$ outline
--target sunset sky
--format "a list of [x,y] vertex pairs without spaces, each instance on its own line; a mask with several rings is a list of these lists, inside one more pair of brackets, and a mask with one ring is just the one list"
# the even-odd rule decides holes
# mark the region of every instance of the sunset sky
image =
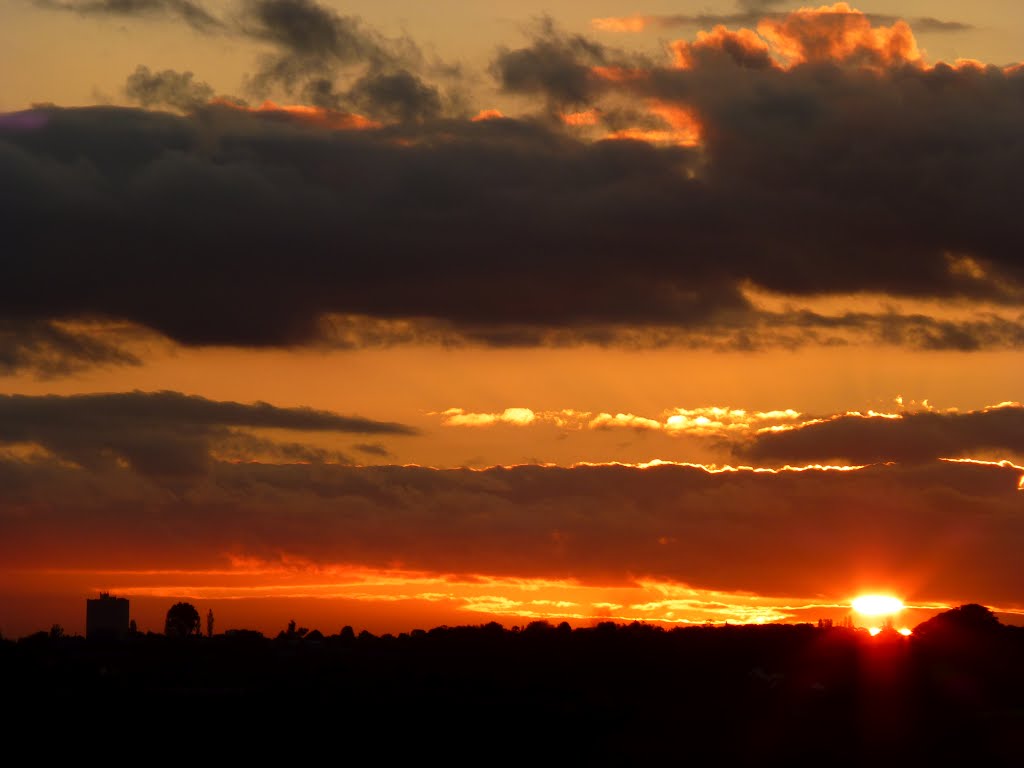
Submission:
[[685,623],[801,621],[844,617],[854,596],[873,591],[903,598],[909,627],[945,607],[982,602],[1010,623],[1024,623],[1024,195],[1024,14],[1015,0],[866,2],[815,7],[777,0],[336,2],[332,0],[0,0],[0,634],[13,638],[57,624],[84,633],[85,599],[105,590],[129,598],[140,629],[161,631],[167,607],[185,599],[217,625],[275,633],[290,620],[332,634],[345,625],[381,634],[446,624],[625,621]]

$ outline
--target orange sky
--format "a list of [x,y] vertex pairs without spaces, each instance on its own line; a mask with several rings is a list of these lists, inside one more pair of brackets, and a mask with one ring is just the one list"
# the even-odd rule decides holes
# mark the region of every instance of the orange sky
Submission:
[[[380,633],[463,623],[553,621],[765,622],[842,618],[855,595],[876,590],[904,598],[906,625],[963,602],[985,603],[1009,622],[1024,614],[1017,553],[1024,538],[1022,360],[1024,337],[1024,241],[1014,196],[1024,161],[1023,53],[1004,39],[1005,8],[917,2],[801,8],[797,3],[712,3],[698,15],[654,2],[643,16],[612,3],[566,4],[545,18],[516,9],[517,28],[473,7],[481,40],[422,19],[408,26],[372,7],[347,9],[317,0],[204,3],[192,18],[159,1],[143,15],[117,5],[25,6],[8,26],[56,41],[82,28],[81,72],[65,78],[35,52],[0,44],[0,66],[17,52],[27,61],[0,102],[0,431],[0,634],[15,637],[56,624],[84,632],[84,600],[102,590],[129,597],[139,627],[160,632],[167,606],[182,599],[215,613],[218,629],[243,626],[273,634],[291,620],[329,633],[347,625]],[[110,48],[126,29],[147,45]]]

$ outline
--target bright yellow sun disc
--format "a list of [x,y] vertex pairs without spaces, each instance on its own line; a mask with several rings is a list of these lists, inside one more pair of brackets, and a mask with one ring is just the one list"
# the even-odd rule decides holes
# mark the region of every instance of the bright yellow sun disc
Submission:
[[904,606],[901,600],[892,596],[876,595],[865,595],[857,598],[852,601],[852,606],[855,611],[863,615],[870,616],[879,616],[895,614],[902,610]]

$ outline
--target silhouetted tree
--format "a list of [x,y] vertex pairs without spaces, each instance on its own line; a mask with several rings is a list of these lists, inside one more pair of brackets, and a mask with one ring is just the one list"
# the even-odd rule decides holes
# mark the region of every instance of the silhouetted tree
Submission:
[[524,634],[532,636],[540,636],[545,635],[553,631],[553,626],[547,620],[538,620],[529,623],[523,630]]
[[943,612],[919,624],[915,629],[915,636],[920,638],[950,634],[959,634],[982,635],[996,631],[1002,626],[995,614],[989,609],[981,605],[972,603],[963,605]]
[[199,636],[201,629],[201,622],[199,613],[191,603],[179,602],[174,605],[168,610],[165,622],[165,634],[169,637],[186,637],[194,634]]
[[207,637],[212,637],[214,628],[214,617],[212,609],[210,609],[207,614],[206,621]]

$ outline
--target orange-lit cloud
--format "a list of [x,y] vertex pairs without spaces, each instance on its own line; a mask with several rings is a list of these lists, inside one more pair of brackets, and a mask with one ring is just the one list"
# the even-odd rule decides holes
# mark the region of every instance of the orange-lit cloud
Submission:
[[604,81],[615,83],[626,83],[644,80],[650,76],[650,72],[646,69],[635,67],[627,67],[614,65],[602,66],[593,66],[589,69],[592,75]]
[[[580,627],[606,620],[625,622],[639,621],[670,626],[716,623],[745,624],[784,621],[809,621],[848,614],[849,606],[843,599],[824,600],[820,597],[764,596],[751,593],[701,589],[678,583],[643,579],[620,585],[589,584],[575,580],[498,578],[480,574],[463,576],[444,573],[293,562],[287,565],[253,560],[226,568],[190,571],[72,570],[17,571],[16,578],[28,582],[28,591],[79,589],[84,596],[107,590],[136,602],[164,602],[187,600],[202,604],[221,604],[230,616],[258,615],[260,603],[286,599],[303,607],[302,623],[333,627],[354,602],[386,607],[387,623],[371,627],[376,631],[406,631],[410,629],[409,606],[430,602],[436,610],[461,614],[465,623],[479,621],[478,616],[509,623],[524,620],[566,621]],[[258,619],[255,627],[271,634],[279,627]],[[925,611],[945,607],[941,604],[916,606]],[[141,625],[143,630],[161,627]]]
[[503,119],[505,116],[500,110],[491,108],[492,109],[482,109],[475,115],[471,119],[472,121],[477,122],[496,119]]
[[251,113],[288,117],[307,124],[335,130],[367,130],[381,127],[381,123],[355,113],[340,112],[318,107],[298,104],[280,105],[270,100],[266,100],[257,107],[249,107],[230,100],[218,98],[211,101],[210,105]]
[[873,67],[886,67],[902,64],[921,64],[922,55],[909,25],[903,21],[897,21],[890,27],[874,26],[866,15],[843,2],[812,9],[805,8],[794,11],[781,20],[765,19],[758,24],[757,31],[790,66],[811,62],[834,61]]
[[652,143],[691,147],[700,145],[701,139],[701,126],[695,112],[687,107],[657,100],[652,100],[647,104],[648,111],[666,125],[668,129],[658,129],[634,127],[623,128],[610,133],[606,138],[616,140],[626,139],[644,141]]
[[791,67],[809,63],[833,62],[878,69],[901,65],[923,66],[923,57],[910,26],[904,21],[895,19],[890,26],[874,24],[871,17],[843,2],[813,8],[803,8],[784,14],[771,14],[760,20],[755,31],[745,28],[731,30],[721,23],[709,31],[699,31],[694,42],[676,41],[670,45],[675,67],[690,68],[702,57],[726,55],[742,66],[758,68],[768,66]]
[[725,53],[741,65],[765,66],[770,64],[770,45],[750,29],[741,29],[733,32],[720,24],[710,31],[699,31],[694,42],[680,40],[672,42],[669,47],[675,68],[692,68],[703,53]]
[[[408,631],[432,614],[450,623],[475,623],[494,620],[508,625],[540,620],[586,627],[600,621],[641,622],[669,627],[714,624],[753,624],[851,619],[856,626],[865,624],[852,613],[850,600],[839,593],[828,595],[767,595],[696,588],[685,583],[640,579],[626,584],[602,585],[567,579],[497,578],[481,574],[469,575],[311,563],[282,566],[265,561],[256,567],[239,566],[195,571],[70,570],[64,569],[4,572],[4,576],[20,579],[29,595],[77,591],[78,609],[70,616],[57,615],[69,632],[82,632],[80,602],[86,596],[105,590],[130,599],[141,630],[160,630],[163,613],[170,603],[188,599],[205,610],[215,608],[220,629],[247,627],[272,635],[283,627],[274,607],[283,604],[304,625],[330,632],[346,623],[375,633]],[[947,602],[917,600],[903,606],[900,624],[912,626],[951,605]],[[26,633],[53,621],[53,613],[23,618]],[[1008,617],[1024,615],[1020,607],[1007,603],[993,608]],[[6,596],[0,591],[0,606]]]
[[595,110],[587,110],[583,111],[561,114],[560,118],[565,125],[576,127],[596,125],[599,121],[599,116]]
[[650,111],[670,126],[675,137],[675,143],[685,146],[695,146],[700,143],[701,133],[701,126],[695,113],[691,110],[676,104],[654,101],[649,106]]

